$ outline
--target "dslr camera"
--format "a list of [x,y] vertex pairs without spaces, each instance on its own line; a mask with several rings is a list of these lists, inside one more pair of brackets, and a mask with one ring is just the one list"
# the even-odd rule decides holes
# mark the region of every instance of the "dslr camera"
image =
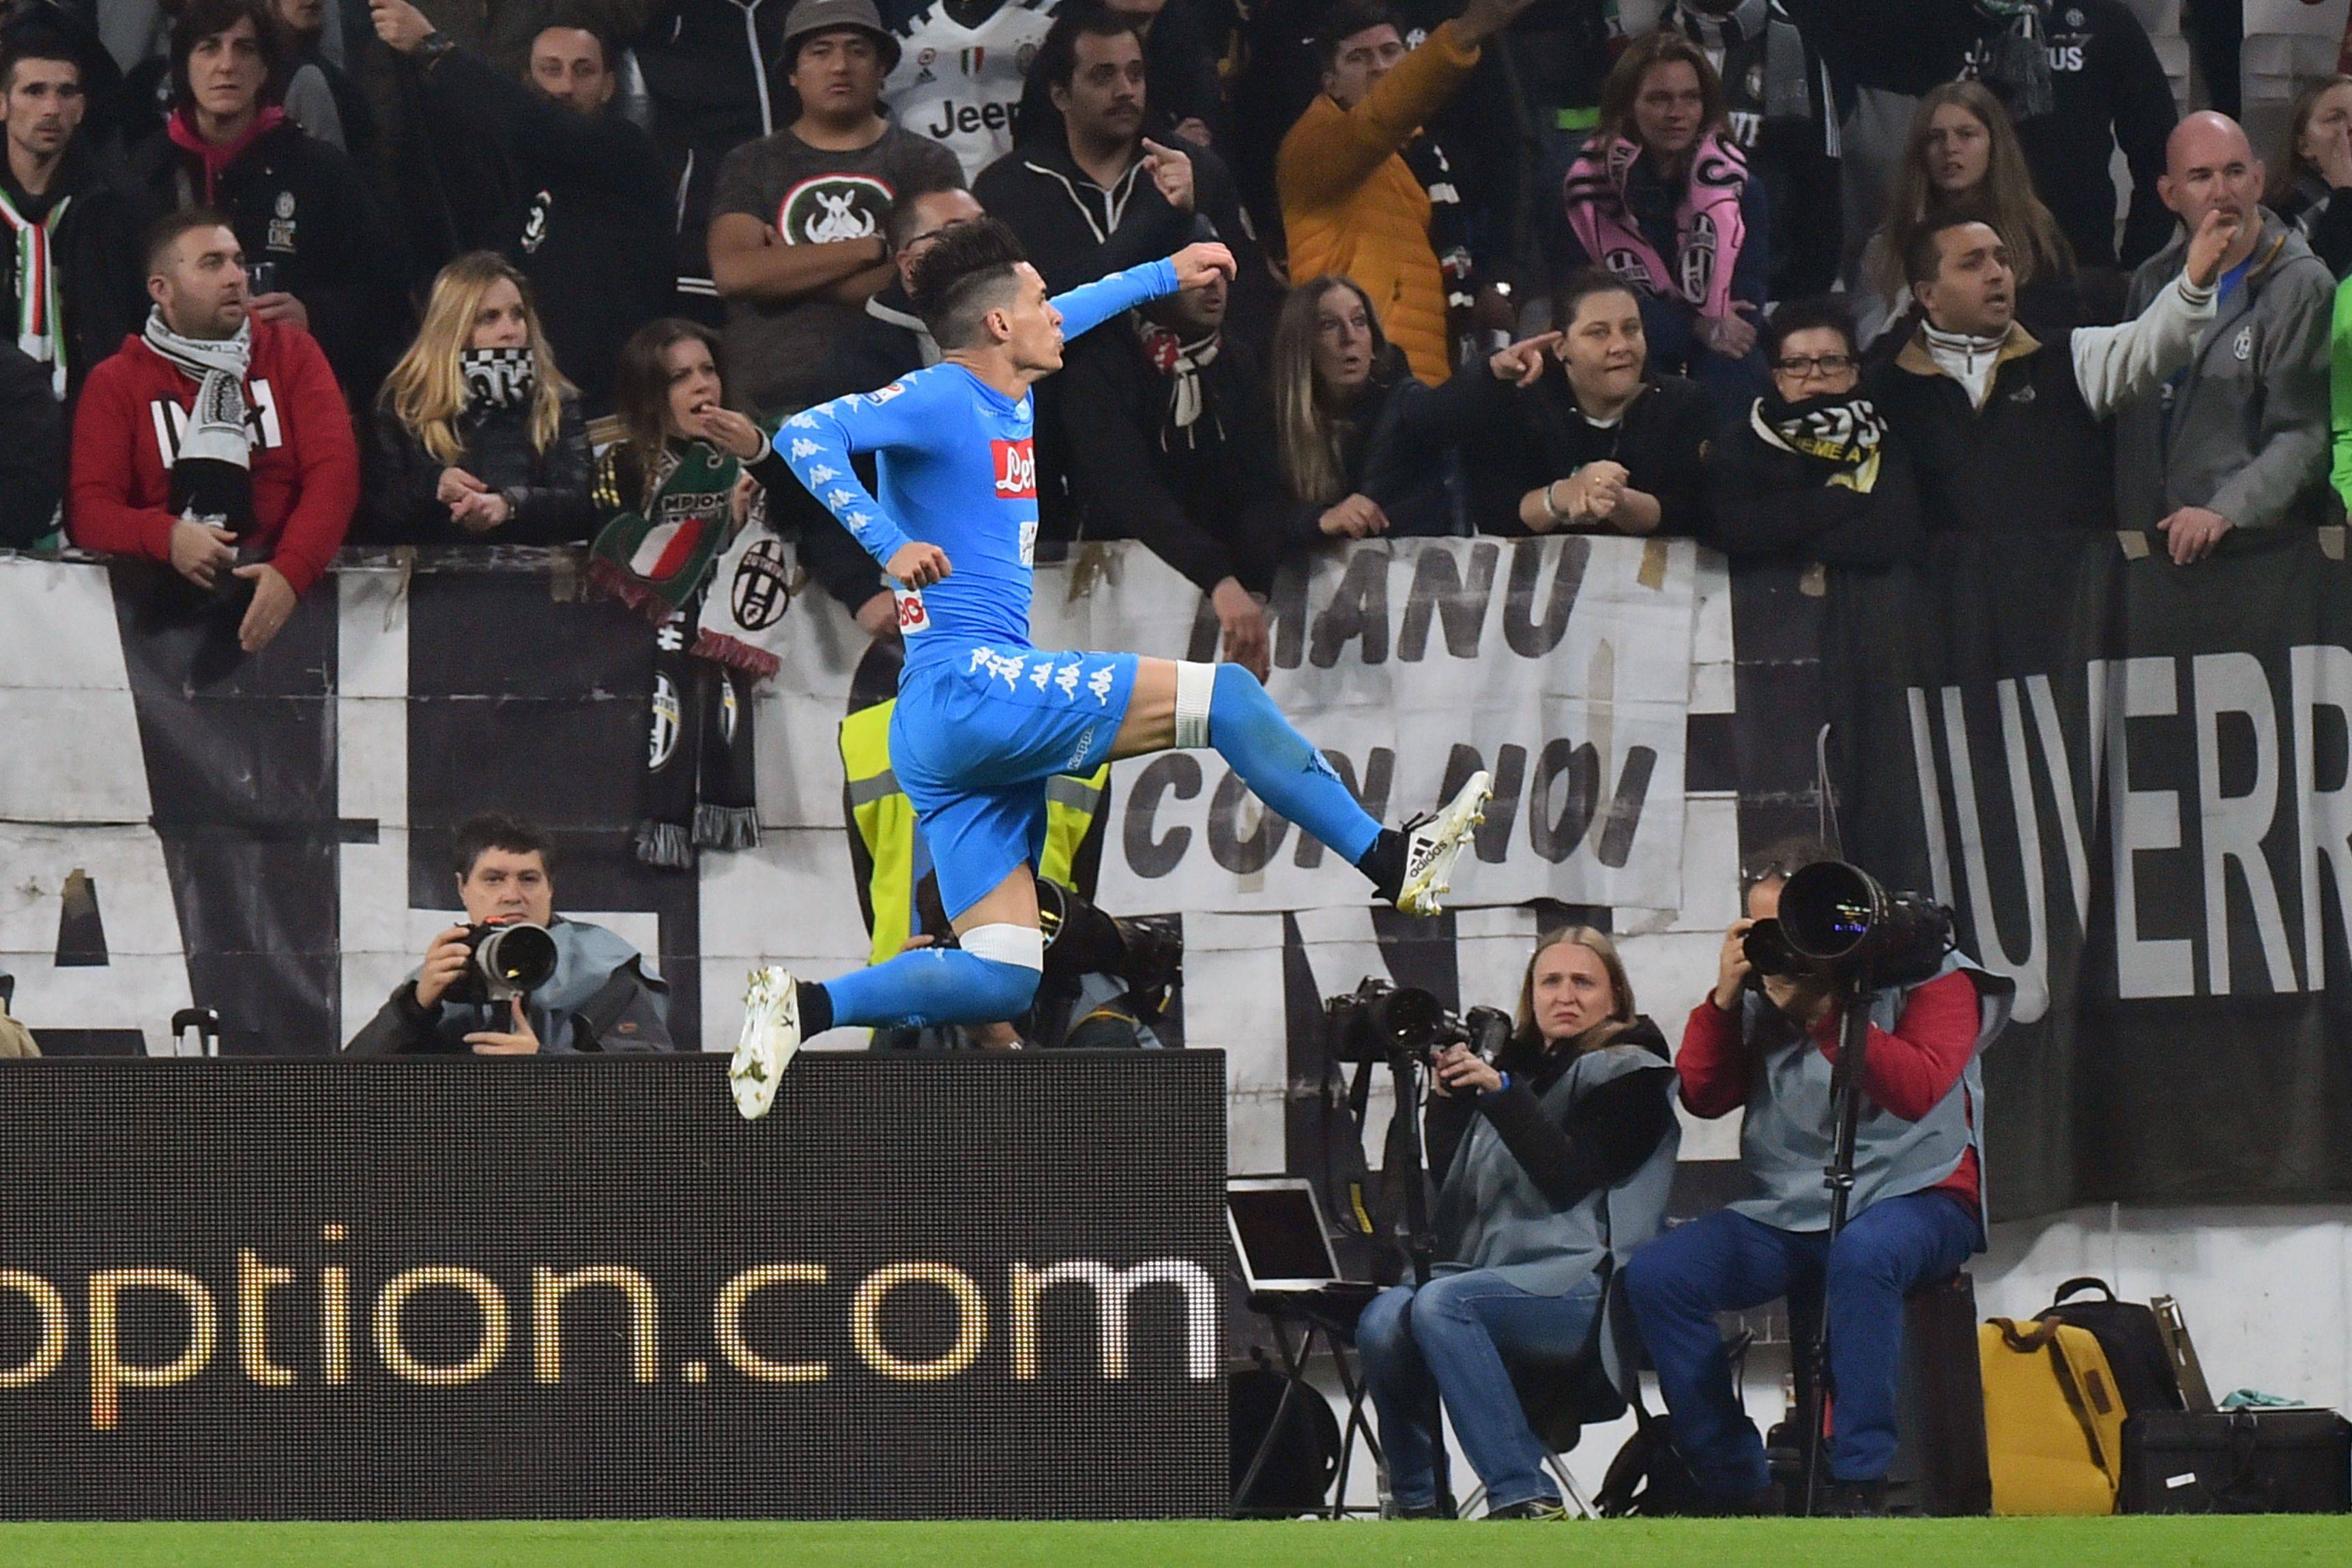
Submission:
[[1492,1007],[1477,1007],[1460,1016],[1444,1008],[1432,993],[1414,987],[1398,987],[1386,981],[1367,976],[1353,992],[1325,1001],[1327,1044],[1334,1058],[1345,1063],[1386,1062],[1399,1058],[1425,1056],[1440,1047],[1463,1044],[1491,1063],[1507,1045],[1514,1027],[1510,1016]]
[[444,993],[446,1001],[463,1004],[500,1005],[533,992],[550,981],[558,963],[558,953],[551,934],[544,927],[528,922],[468,925],[465,940],[471,954],[468,965]]

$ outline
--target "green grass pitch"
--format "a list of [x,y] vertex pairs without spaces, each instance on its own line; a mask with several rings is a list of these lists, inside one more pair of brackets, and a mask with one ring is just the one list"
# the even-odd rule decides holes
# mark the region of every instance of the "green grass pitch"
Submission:
[[218,1564],[236,1568],[295,1563],[352,1568],[568,1568],[572,1565],[871,1564],[885,1568],[1032,1568],[1067,1563],[1098,1568],[1514,1568],[1582,1560],[1621,1568],[1686,1563],[1718,1568],[1754,1563],[1790,1568],[1901,1568],[1927,1563],[1968,1564],[1968,1568],[2161,1568],[2165,1565],[2352,1564],[2352,1517],[1842,1521],[1771,1521],[1404,1524],[1361,1521],[1087,1523],[668,1521],[333,1524],[0,1524],[0,1563],[132,1568]]

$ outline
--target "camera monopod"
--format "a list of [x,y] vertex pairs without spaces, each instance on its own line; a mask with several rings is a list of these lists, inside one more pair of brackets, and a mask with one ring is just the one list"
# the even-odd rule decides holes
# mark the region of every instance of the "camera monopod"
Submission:
[[[1823,1181],[1831,1195],[1829,1238],[1832,1249],[1850,1215],[1871,1006],[1882,986],[1916,984],[1935,974],[1954,947],[1950,911],[1915,894],[1890,892],[1860,868],[1840,861],[1822,861],[1801,868],[1788,878],[1778,906],[1780,931],[1790,947],[1832,977],[1832,992],[1841,1006],[1841,1044],[1832,1075],[1831,1101],[1836,1114],[1836,1133]],[[1807,1347],[1806,1466],[1803,1512],[1811,1517],[1817,1505],[1825,1438],[1828,1331],[1825,1289],[1820,1320]]]

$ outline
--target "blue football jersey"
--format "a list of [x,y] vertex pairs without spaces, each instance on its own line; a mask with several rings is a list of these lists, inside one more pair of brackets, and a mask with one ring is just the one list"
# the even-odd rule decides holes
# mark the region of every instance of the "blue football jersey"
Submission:
[[[779,429],[774,444],[798,479],[877,561],[884,563],[911,541],[937,545],[949,556],[950,575],[919,592],[893,584],[909,669],[979,644],[1027,648],[1038,509],[1032,395],[1010,400],[960,364],[943,361],[869,393],[849,395],[793,416]],[[1164,258],[1113,275],[1055,298],[1066,340],[1178,287],[1173,265]],[[848,459],[867,453],[877,456],[878,499],[866,490]]]

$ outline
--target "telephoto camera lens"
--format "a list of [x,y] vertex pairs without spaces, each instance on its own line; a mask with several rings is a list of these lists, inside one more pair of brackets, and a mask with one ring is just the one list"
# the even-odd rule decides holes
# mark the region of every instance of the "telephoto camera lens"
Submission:
[[1393,987],[1387,982],[1367,977],[1352,994],[1328,999],[1326,1008],[1330,1047],[1340,1059],[1354,1062],[1387,1060],[1396,1051],[1414,1055],[1425,1053],[1452,1022],[1442,1004],[1430,992],[1413,987]]
[[558,965],[558,953],[551,936],[545,928],[523,921],[512,924],[472,927],[467,939],[473,950],[473,969],[479,980],[479,995],[464,999],[499,1002],[527,994],[548,983]]
[[1875,984],[1911,984],[1933,975],[1955,943],[1950,912],[1916,893],[1888,891],[1863,869],[1843,862],[1823,861],[1804,867],[1788,878],[1780,900],[1780,933],[1796,952],[1845,976],[1864,973]]

